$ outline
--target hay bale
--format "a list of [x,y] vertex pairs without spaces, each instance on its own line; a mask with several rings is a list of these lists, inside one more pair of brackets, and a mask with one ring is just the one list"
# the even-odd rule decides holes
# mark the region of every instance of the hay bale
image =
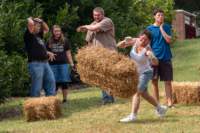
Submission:
[[27,121],[31,121],[44,120],[49,119],[47,120],[55,119],[61,116],[61,101],[57,98],[52,96],[50,97],[45,97],[35,98],[31,98],[25,101],[24,104],[23,108],[25,117]]
[[127,98],[131,97],[137,91],[138,77],[138,73],[134,61],[123,55],[116,52],[117,51],[112,51],[102,47],[92,46],[88,46],[81,49],[79,49],[77,56],[76,54],[77,63],[78,61],[77,68],[78,72],[80,75],[81,80],[86,83],[92,85],[97,86],[114,96],[116,97]]
[[199,104],[200,102],[200,82],[173,82],[172,84],[173,100],[174,103],[193,104]]

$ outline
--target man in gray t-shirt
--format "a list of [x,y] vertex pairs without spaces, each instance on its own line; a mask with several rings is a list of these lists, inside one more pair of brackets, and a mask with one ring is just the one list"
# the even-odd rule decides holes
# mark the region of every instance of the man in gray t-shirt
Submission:
[[[93,9],[93,17],[94,21],[89,25],[85,25],[81,26],[76,30],[79,32],[87,32],[86,38],[85,40],[87,41],[88,45],[95,45],[102,46],[111,50],[115,50],[117,49],[116,45],[115,34],[115,30],[114,25],[111,19],[107,17],[104,16],[104,12],[103,8],[99,7],[97,7]],[[111,102],[114,102],[114,98],[106,93],[107,92],[102,91],[103,99],[102,99],[104,104]]]

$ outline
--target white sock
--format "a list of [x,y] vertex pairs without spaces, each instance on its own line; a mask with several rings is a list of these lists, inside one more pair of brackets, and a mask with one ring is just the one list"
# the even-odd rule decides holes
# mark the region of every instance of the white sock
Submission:
[[136,117],[137,114],[133,113],[129,114],[133,117]]

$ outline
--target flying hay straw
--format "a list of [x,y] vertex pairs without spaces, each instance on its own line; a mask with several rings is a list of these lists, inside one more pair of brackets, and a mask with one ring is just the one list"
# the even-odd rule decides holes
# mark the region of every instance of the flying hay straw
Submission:
[[138,79],[138,74],[136,66],[133,60],[123,55],[118,53],[115,51],[106,49],[106,48],[94,46],[88,46],[81,49],[79,49],[77,56],[76,54],[77,63],[78,61],[77,68],[78,72],[80,75],[81,80],[86,83],[92,85],[97,86],[114,96],[116,97],[127,98],[131,97],[137,91]]

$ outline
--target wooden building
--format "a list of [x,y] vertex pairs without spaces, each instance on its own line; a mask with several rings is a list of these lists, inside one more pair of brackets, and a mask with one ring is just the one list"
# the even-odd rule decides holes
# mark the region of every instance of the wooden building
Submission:
[[175,16],[172,22],[173,28],[177,36],[177,39],[180,40],[195,38],[197,35],[197,30],[196,15],[188,12],[184,10],[175,10]]

